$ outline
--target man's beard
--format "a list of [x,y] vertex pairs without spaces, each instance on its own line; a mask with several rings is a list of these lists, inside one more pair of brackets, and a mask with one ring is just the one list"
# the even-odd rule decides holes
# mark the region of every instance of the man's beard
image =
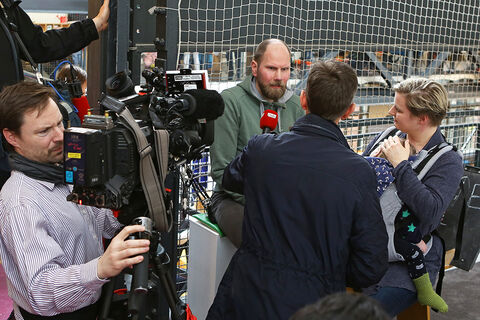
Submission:
[[[270,100],[277,101],[285,94],[286,88],[286,84],[280,81],[268,83],[268,84],[263,83],[259,81],[258,82],[258,83],[261,93],[263,97]],[[281,88],[273,88],[270,86],[278,86]]]

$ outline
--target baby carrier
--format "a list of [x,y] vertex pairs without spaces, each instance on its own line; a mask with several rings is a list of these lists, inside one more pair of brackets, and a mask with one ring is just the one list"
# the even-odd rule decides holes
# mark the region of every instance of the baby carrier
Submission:
[[[389,261],[404,261],[403,257],[398,253],[396,252],[394,244],[395,219],[403,207],[403,203],[398,196],[396,187],[394,183],[391,183],[384,191],[380,198],[380,204],[384,221],[386,226],[387,232],[389,237],[388,246]],[[435,146],[428,150],[421,150],[415,160],[411,163],[412,167],[416,173],[419,180],[422,180],[432,166],[433,166],[437,159],[447,152],[456,149],[450,144],[444,142],[436,146]],[[383,132],[368,152],[375,150],[382,141],[390,136],[399,135],[401,132],[394,127],[390,127]],[[427,250],[431,250],[432,242],[431,236],[427,235],[424,239],[427,245]]]

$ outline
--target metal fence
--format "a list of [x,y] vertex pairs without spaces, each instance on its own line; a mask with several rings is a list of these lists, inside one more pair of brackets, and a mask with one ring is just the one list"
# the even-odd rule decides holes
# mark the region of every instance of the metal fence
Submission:
[[[471,165],[480,166],[480,142],[478,133],[480,128],[480,106],[469,105],[467,106],[451,108],[441,125],[441,129],[447,140],[464,153],[464,165]],[[381,106],[362,106],[360,112],[355,113],[351,118],[340,122],[339,126],[345,135],[350,146],[356,152],[361,153],[372,139],[383,130],[393,125],[393,117],[370,117],[378,113],[378,109],[381,109],[380,113],[385,113],[389,106],[383,105]],[[183,189],[181,202],[183,206],[179,219],[180,223],[179,230],[177,265],[178,274],[182,276],[177,276],[179,292],[186,301],[188,299],[187,295],[188,289],[186,285],[188,265],[188,242],[189,238],[188,229],[190,213],[206,212],[201,203],[189,186],[187,176],[183,173]],[[210,176],[210,159],[208,149],[203,155],[202,159],[190,164],[194,179],[201,183],[210,195],[213,189],[214,184]]]

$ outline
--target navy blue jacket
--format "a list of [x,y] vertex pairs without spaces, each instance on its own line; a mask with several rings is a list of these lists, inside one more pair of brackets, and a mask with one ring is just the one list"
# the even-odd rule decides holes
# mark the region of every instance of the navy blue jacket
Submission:
[[387,235],[381,213],[377,194],[374,172],[363,158],[351,150],[337,125],[313,114],[309,114],[297,120],[290,132],[275,136],[270,134],[256,136],[250,140],[246,148],[224,171],[223,186],[227,189],[245,195],[245,216],[243,226],[243,243],[233,258],[220,287],[207,319],[288,319],[296,310],[330,293],[345,290],[346,284],[357,287],[375,283],[382,277],[387,268]]

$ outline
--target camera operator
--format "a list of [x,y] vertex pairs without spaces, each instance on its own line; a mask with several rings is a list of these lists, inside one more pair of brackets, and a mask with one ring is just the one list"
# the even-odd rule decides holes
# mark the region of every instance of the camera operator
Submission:
[[[22,41],[34,62],[40,63],[55,60],[62,59],[71,54],[80,50],[93,41],[99,38],[99,32],[103,30],[107,27],[110,12],[109,7],[109,0],[105,0],[96,17],[92,19],[86,19],[72,24],[70,27],[43,32],[41,26],[35,25],[24,11],[19,6],[20,1],[14,3],[9,7],[3,7],[0,11],[0,24],[3,24],[5,28],[12,22],[17,28],[17,32]],[[20,50],[18,44],[15,42],[15,48],[10,48],[10,43],[7,37],[9,35],[0,32],[0,42],[1,46],[0,51],[0,62],[3,72],[0,73],[0,90],[6,85],[13,84],[23,79],[23,73],[20,59],[13,61],[9,61],[12,57],[11,52],[13,49],[20,58],[26,60],[27,58],[22,50]],[[10,169],[8,165],[7,156],[0,143],[0,189],[10,174]],[[19,65],[16,69],[18,74],[12,74],[12,72],[6,72],[4,65],[15,65]],[[5,3],[14,2],[9,0],[1,0],[2,7]]]
[[141,262],[143,258],[140,254],[149,251],[149,240],[124,240],[132,233],[144,231],[144,226],[127,226],[115,237],[103,253],[102,237],[111,238],[121,226],[109,210],[83,206],[65,201],[70,189],[63,181],[63,131],[62,116],[54,100],[55,94],[52,89],[35,82],[21,82],[4,88],[0,95],[0,127],[10,149],[9,160],[13,171],[0,193],[0,257],[7,276],[8,292],[14,303],[15,319],[96,319],[97,307],[102,285],[125,268]]
[[290,127],[297,119],[305,114],[300,105],[299,97],[286,87],[290,76],[290,67],[291,55],[290,50],[283,41],[276,39],[267,39],[258,45],[251,63],[252,75],[236,86],[222,92],[225,108],[224,114],[215,121],[215,137],[211,149],[212,177],[215,182],[215,191],[212,197],[212,212],[221,229],[238,249],[241,243],[244,208],[244,199],[242,195],[225,190],[222,185],[222,176],[225,168],[243,149],[253,135],[262,133],[260,126],[260,120],[263,113],[267,108],[276,111],[279,119],[276,132],[288,131]]
[[383,276],[388,266],[387,243],[388,239],[377,196],[375,175],[365,159],[351,150],[338,125],[339,121],[348,117],[356,109],[353,100],[357,87],[357,77],[354,70],[346,63],[334,61],[320,61],[311,68],[306,89],[299,97],[307,115],[297,120],[290,131],[275,136],[264,134],[253,137],[240,155],[228,165],[223,176],[223,186],[229,190],[244,194],[246,202],[242,244],[233,257],[220,285],[207,319],[287,319],[301,307],[333,292],[345,291],[346,284],[356,287],[374,283]]

